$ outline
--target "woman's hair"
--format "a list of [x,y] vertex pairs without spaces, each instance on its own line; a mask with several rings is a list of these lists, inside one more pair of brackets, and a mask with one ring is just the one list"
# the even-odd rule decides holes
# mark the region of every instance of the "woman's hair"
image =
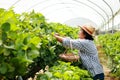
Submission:
[[85,39],[92,40],[94,40],[93,36],[89,35],[86,31],[82,29],[83,31],[84,36],[85,34]]

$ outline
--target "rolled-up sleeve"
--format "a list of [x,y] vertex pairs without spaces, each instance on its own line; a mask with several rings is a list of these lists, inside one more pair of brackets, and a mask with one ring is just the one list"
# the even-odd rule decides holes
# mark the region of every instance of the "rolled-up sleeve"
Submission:
[[63,40],[63,46],[71,48],[72,45],[72,49],[78,49],[78,50],[82,49],[82,43],[79,39],[75,39],[65,38]]

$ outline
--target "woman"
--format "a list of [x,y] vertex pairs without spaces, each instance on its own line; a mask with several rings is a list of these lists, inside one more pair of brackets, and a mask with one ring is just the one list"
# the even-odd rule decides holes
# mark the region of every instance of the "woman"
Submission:
[[78,36],[79,34],[79,39],[73,39],[62,37],[57,34],[54,35],[54,36],[57,40],[63,44],[63,46],[68,47],[70,47],[70,43],[72,44],[72,48],[80,50],[79,51],[79,55],[83,65],[92,75],[94,80],[104,80],[104,74],[102,65],[101,65],[99,60],[98,57],[98,53],[95,45],[93,39],[94,41],[93,36],[94,31],[95,33],[95,28],[90,25],[85,25],[81,27],[79,28],[81,28],[79,33]]

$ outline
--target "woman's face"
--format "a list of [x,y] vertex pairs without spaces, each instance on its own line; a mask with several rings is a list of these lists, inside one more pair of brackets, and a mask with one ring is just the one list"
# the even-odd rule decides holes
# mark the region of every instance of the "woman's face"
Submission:
[[85,34],[84,34],[82,29],[80,29],[79,34],[79,38],[81,39],[85,39]]

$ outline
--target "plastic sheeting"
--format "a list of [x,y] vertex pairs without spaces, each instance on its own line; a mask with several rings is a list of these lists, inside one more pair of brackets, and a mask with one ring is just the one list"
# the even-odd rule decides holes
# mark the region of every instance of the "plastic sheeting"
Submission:
[[[90,21],[94,23],[99,27],[101,28],[101,26],[106,28],[111,27],[120,23],[120,5],[120,0],[0,0],[0,8],[10,9],[8,8],[13,7],[15,8],[13,8],[16,13],[29,12],[33,10],[34,10],[41,13],[45,16],[48,21],[64,23],[67,22],[69,24],[67,21],[73,20],[73,21],[79,18],[80,19],[88,19],[88,23]],[[112,18],[114,15],[116,17]],[[71,22],[70,22],[71,25],[73,23]],[[111,20],[110,20],[111,18],[113,19]],[[75,24],[78,25],[78,23]],[[117,15],[115,15],[116,14],[117,12]],[[85,22],[84,20],[83,22]],[[105,24],[107,25],[104,25]]]

